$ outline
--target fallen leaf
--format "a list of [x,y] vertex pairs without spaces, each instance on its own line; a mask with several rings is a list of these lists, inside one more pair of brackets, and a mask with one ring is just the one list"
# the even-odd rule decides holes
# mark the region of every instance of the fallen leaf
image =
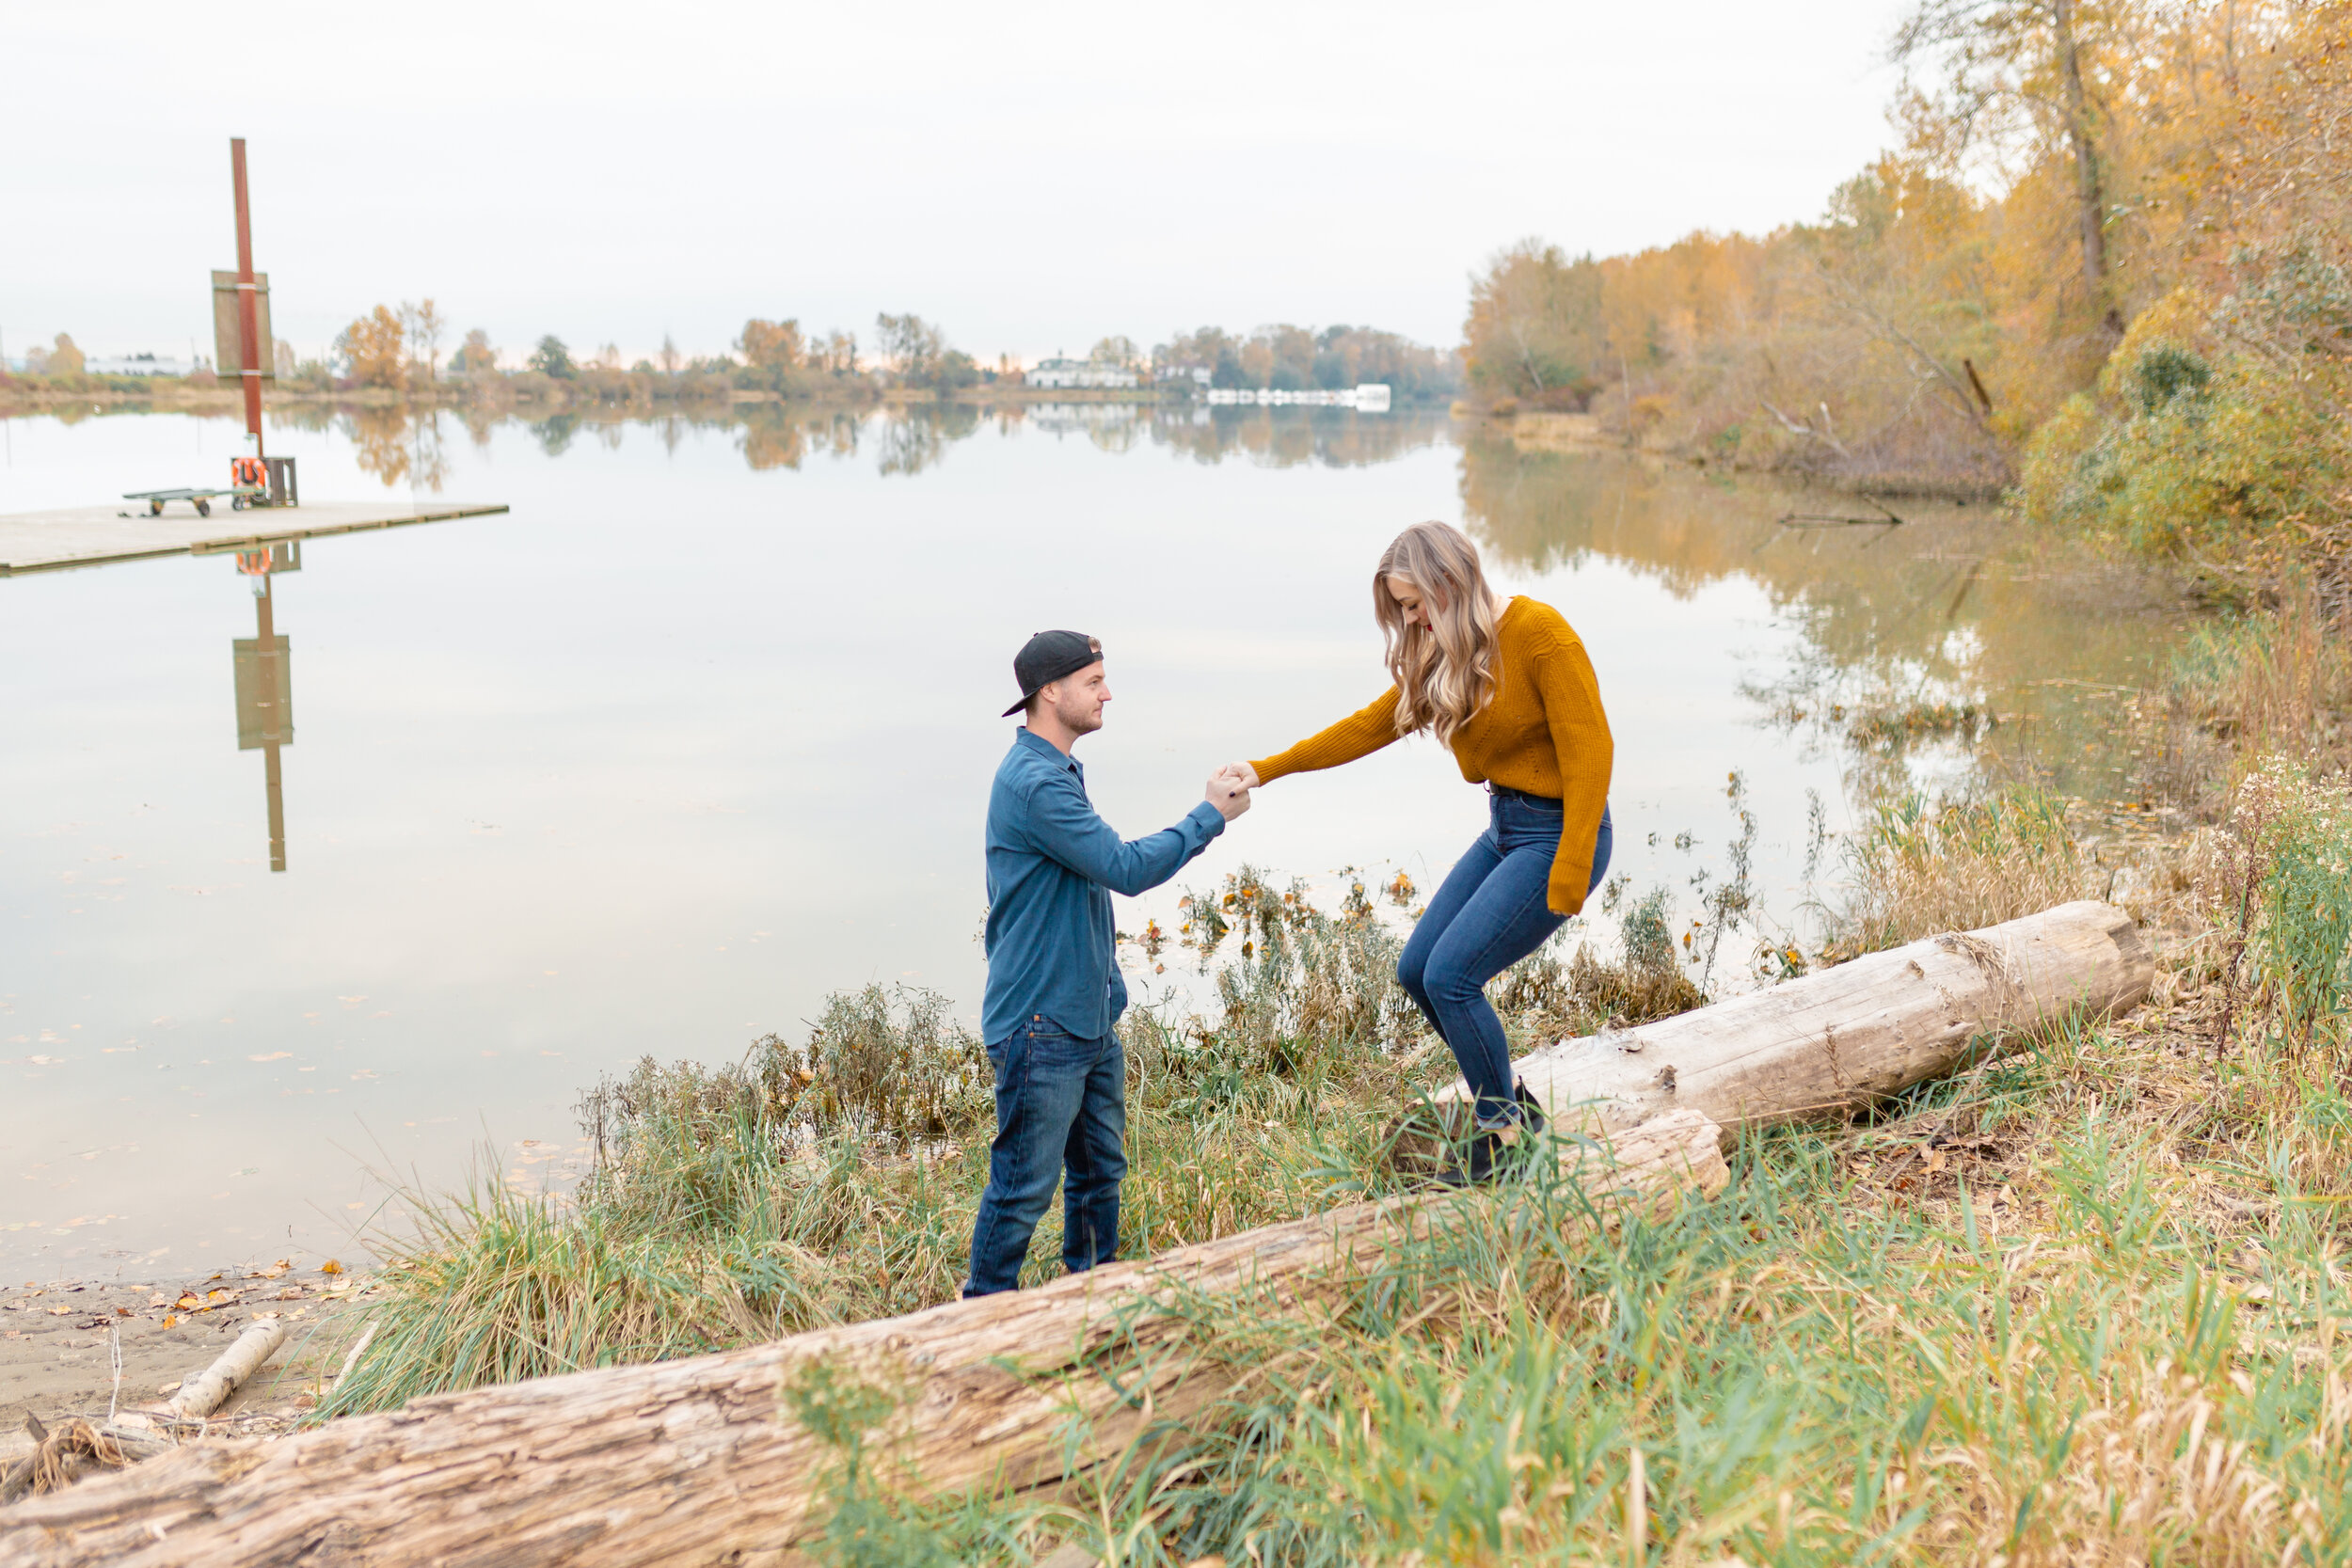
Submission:
[[117,1316],[127,1318],[134,1315],[128,1307],[118,1307],[113,1309]]
[[248,1055],[248,1060],[255,1062],[266,1062],[289,1058],[293,1053],[281,1051],[267,1053]]
[[192,1311],[200,1307],[202,1304],[201,1299],[194,1291],[183,1291],[173,1304],[183,1311]]
[[322,1274],[332,1275],[343,1273],[343,1267],[337,1259],[330,1259],[322,1265],[320,1270]]
[[179,1323],[179,1319],[174,1316],[167,1315],[162,1320],[161,1326],[166,1329],[175,1328]]
[[62,1306],[52,1306],[46,1309],[49,1314],[62,1316],[69,1315],[72,1309],[68,1307]]
[[159,1395],[167,1396],[176,1392],[183,1386],[181,1381],[176,1380],[158,1386],[157,1391]]

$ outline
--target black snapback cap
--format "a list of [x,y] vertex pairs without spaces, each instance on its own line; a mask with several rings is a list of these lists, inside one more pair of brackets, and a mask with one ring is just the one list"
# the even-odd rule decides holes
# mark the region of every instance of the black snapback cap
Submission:
[[1022,696],[999,717],[1010,717],[1024,709],[1041,689],[1104,658],[1101,642],[1091,636],[1068,630],[1046,630],[1033,635],[1016,656],[1012,666]]

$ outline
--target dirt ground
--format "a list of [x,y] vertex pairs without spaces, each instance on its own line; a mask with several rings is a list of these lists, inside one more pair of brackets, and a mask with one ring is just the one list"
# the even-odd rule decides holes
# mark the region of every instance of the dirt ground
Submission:
[[202,1372],[259,1314],[277,1313],[288,1323],[288,1337],[272,1359],[222,1406],[218,1416],[230,1428],[279,1430],[311,1406],[340,1368],[357,1326],[344,1321],[368,1285],[347,1274],[274,1264],[264,1268],[142,1284],[116,1282],[31,1284],[0,1292],[0,1470],[31,1448],[25,1417],[47,1422],[68,1415],[104,1418],[117,1389],[113,1362],[118,1343],[122,1363],[118,1409],[132,1412],[155,1408],[180,1383]]

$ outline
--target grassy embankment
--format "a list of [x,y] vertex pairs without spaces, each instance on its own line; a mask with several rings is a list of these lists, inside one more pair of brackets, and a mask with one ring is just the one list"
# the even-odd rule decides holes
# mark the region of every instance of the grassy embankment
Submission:
[[[2352,1354],[2339,1331],[2352,1317],[2338,1254],[2352,1174],[2350,798],[2318,777],[2336,768],[2346,669],[2296,607],[2213,632],[2136,708],[2153,790],[2207,824],[2148,867],[2135,896],[2166,953],[2155,999],[2134,1018],[2041,1038],[1851,1124],[1746,1138],[1725,1193],[1597,1240],[1573,1232],[1551,1180],[1503,1189],[1473,1224],[1404,1266],[1413,1291],[1361,1297],[1324,1320],[1204,1320],[1215,1354],[1256,1370],[1235,1396],[1056,1498],[906,1500],[876,1486],[846,1433],[832,1532],[816,1555],[838,1562],[1025,1561],[1068,1540],[1120,1562],[1822,1561],[2340,1560],[2352,1545]],[[568,1209],[492,1185],[441,1206],[422,1238],[389,1258],[377,1341],[332,1409],[383,1408],[426,1391],[708,1348],[937,1303],[955,1289],[986,1155],[985,1063],[931,1001],[842,996],[803,1046],[769,1039],[735,1069],[645,1064],[583,1105],[607,1154],[596,1181]],[[1130,1251],[1223,1234],[1393,1186],[1378,1140],[1399,1108],[1451,1071],[1386,977],[1394,942],[1360,894],[1331,917],[1249,878],[1194,906],[1196,944],[1249,943],[1221,978],[1218,1020],[1131,1017]],[[2010,797],[1942,811],[1894,801],[1851,852],[1843,951],[1994,920],[2108,885],[2056,802]],[[1542,956],[1497,986],[1516,1034],[1549,1034],[1693,1000],[1661,920],[1635,918],[1621,959]],[[1032,1256],[1057,1254],[1050,1215]]]

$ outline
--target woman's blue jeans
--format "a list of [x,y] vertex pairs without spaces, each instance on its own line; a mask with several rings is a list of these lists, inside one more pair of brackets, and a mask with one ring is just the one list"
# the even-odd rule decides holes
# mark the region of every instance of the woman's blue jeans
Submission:
[[1120,1183],[1127,1170],[1124,1153],[1123,1051],[1115,1033],[1092,1039],[1076,1037],[1039,1015],[987,1050],[995,1076],[996,1133],[991,1150],[990,1178],[976,1218],[965,1298],[1015,1290],[1033,1233],[1060,1180],[1065,1200],[1063,1263],[1070,1272],[1082,1272],[1117,1257]]
[[[1523,797],[1498,794],[1492,797],[1490,825],[1448,874],[1409,937],[1399,963],[1398,979],[1452,1050],[1467,1085],[1476,1097],[1476,1119],[1484,1127],[1504,1126],[1519,1117],[1505,1032],[1483,989],[1487,980],[1540,947],[1566,920],[1548,908],[1548,881],[1562,832],[1562,806]],[[1588,893],[1603,879],[1613,849],[1613,823],[1605,805],[1595,845]]]

